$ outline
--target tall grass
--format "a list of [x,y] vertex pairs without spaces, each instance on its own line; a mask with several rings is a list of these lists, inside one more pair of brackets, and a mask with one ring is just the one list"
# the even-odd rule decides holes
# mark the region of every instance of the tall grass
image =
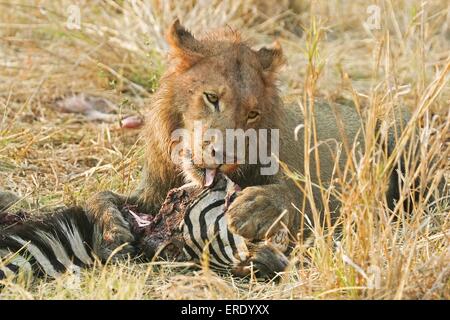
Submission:
[[[315,101],[320,98],[332,104],[344,101],[358,109],[363,126],[364,151],[359,153],[357,144],[346,144],[333,150],[337,159],[344,152],[351,154],[343,170],[336,170],[332,186],[321,186],[323,198],[337,197],[341,205],[337,221],[331,218],[331,209],[326,206],[321,213],[310,196],[308,200],[313,210],[314,227],[298,207],[306,228],[311,229],[313,237],[300,242],[291,257],[291,265],[279,284],[240,280],[229,277],[220,277],[205,269],[197,272],[187,271],[184,266],[169,264],[151,264],[137,265],[132,262],[102,266],[83,272],[80,283],[69,276],[50,282],[5,282],[0,297],[18,299],[65,298],[103,298],[107,299],[176,298],[298,299],[361,298],[406,299],[450,299],[449,210],[448,189],[437,183],[450,180],[449,150],[450,102],[449,77],[450,59],[450,15],[447,1],[281,1],[274,7],[263,1],[138,1],[78,1],[81,11],[81,29],[67,29],[67,16],[71,1],[23,1],[0,2],[0,185],[43,207],[51,207],[63,203],[82,203],[88,195],[100,189],[111,189],[129,193],[137,183],[143,143],[136,132],[121,131],[118,124],[89,123],[80,117],[58,113],[53,107],[56,99],[79,92],[105,97],[120,105],[122,113],[144,113],[164,67],[165,50],[164,31],[177,15],[194,33],[226,25],[239,30],[257,45],[269,43],[277,36],[289,61],[280,75],[280,88],[285,99],[298,104],[306,118],[304,147],[306,158],[315,159],[318,143],[313,118]],[[407,163],[405,173],[398,175],[402,185],[399,202],[391,210],[385,197],[391,172],[397,169],[400,162]],[[316,187],[311,182],[311,173],[321,169],[307,162],[301,176],[291,171],[293,179],[309,192]],[[380,29],[370,30],[362,26],[368,17],[367,6],[377,4],[381,13]],[[394,132],[397,146],[389,156],[385,147],[390,132]],[[412,113],[408,123],[398,122],[402,115],[398,106],[405,106]]]

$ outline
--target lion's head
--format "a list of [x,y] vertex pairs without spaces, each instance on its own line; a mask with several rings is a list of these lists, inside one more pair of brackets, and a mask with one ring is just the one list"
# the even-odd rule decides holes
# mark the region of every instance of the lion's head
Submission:
[[[240,129],[244,130],[276,127],[281,105],[275,84],[277,71],[284,61],[281,48],[277,43],[270,48],[266,47],[256,50],[243,41],[238,33],[231,30],[223,30],[211,33],[201,37],[195,37],[176,20],[168,31],[168,41],[170,46],[169,67],[161,82],[158,99],[164,101],[163,105],[170,109],[170,115],[166,116],[171,118],[176,128],[182,128],[194,138],[190,148],[184,148],[181,154],[181,166],[185,175],[189,180],[205,184],[211,183],[215,173],[219,170],[231,175],[235,172],[241,173],[250,167],[235,155],[230,158],[224,147],[218,147],[216,136],[200,140],[195,137],[195,130],[200,126],[204,132],[209,129],[213,129],[220,133],[225,141],[226,129]],[[200,159],[193,150],[197,147],[202,151]],[[225,159],[221,164],[210,160],[220,158]]]

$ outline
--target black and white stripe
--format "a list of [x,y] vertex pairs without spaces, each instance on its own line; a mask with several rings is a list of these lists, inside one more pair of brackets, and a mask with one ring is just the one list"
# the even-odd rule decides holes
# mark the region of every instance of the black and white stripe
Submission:
[[249,256],[249,251],[244,238],[236,234],[231,233],[228,228],[226,210],[229,203],[235,195],[235,185],[227,177],[223,181],[216,183],[213,188],[204,190],[187,208],[184,219],[183,233],[183,237],[185,241],[184,251],[189,260],[201,262],[203,257],[207,257],[209,265],[216,269],[230,269],[248,260]]
[[[68,271],[75,273],[79,270],[93,265],[96,259],[102,260],[101,247],[102,231],[100,225],[91,219],[83,208],[67,208],[46,216],[41,220],[31,220],[2,231],[0,235],[0,279],[17,274],[21,271],[34,275],[55,278]],[[267,275],[272,276],[286,267],[287,261],[283,254],[285,249],[275,249],[273,245],[266,245],[264,241],[256,245],[249,242],[241,236],[231,232],[228,228],[226,211],[229,205],[236,196],[237,187],[228,177],[222,177],[213,187],[203,190],[188,206],[184,214],[184,222],[181,229],[184,242],[183,250],[187,261],[202,263],[206,260],[211,267],[218,271],[230,271],[236,274],[241,274],[241,270],[255,265]],[[138,246],[135,253],[139,254],[140,250],[145,249]],[[130,245],[138,245],[138,241]]]
[[67,271],[74,272],[93,264],[94,260],[92,252],[94,238],[94,225],[82,208],[71,208],[55,212],[40,221],[34,220],[2,231],[0,238],[0,279],[17,273],[21,270],[25,272],[40,276],[48,276],[54,278]]
[[268,239],[254,243],[237,234],[232,233],[228,228],[227,215],[227,209],[236,196],[239,189],[228,177],[221,175],[212,187],[204,190],[190,204],[185,211],[183,230],[184,252],[188,260],[202,264],[206,263],[213,269],[217,271],[227,271],[239,276],[244,276],[254,272],[258,277],[271,278],[275,277],[287,267],[288,260],[284,253],[288,252],[289,240],[289,232],[283,227]]

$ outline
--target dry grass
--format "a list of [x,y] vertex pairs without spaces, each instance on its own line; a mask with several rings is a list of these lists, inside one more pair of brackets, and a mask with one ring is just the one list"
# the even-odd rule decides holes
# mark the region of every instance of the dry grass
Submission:
[[[213,274],[207,270],[197,272],[187,271],[183,266],[124,263],[119,265],[98,266],[94,270],[84,271],[80,282],[69,276],[53,281],[6,283],[0,299],[215,299],[330,299],[380,298],[385,299],[450,299],[449,201],[441,201],[438,206],[428,206],[432,194],[438,199],[448,195],[436,188],[439,178],[446,176],[449,180],[450,98],[449,81],[450,67],[450,11],[446,0],[426,1],[280,1],[272,10],[257,1],[211,1],[216,5],[207,5],[205,1],[106,1],[74,1],[81,9],[81,31],[66,28],[67,10],[73,1],[30,1],[0,2],[0,185],[43,207],[81,203],[96,190],[111,189],[125,193],[130,192],[138,179],[143,144],[137,131],[123,131],[118,124],[91,123],[80,116],[59,113],[53,109],[56,99],[79,92],[107,98],[120,105],[122,114],[143,113],[164,67],[165,45],[163,32],[176,15],[195,32],[228,24],[259,44],[268,43],[278,36],[289,62],[281,77],[281,89],[286,98],[296,99],[307,113],[313,111],[313,97],[321,97],[333,102],[343,97],[353,101],[363,112],[366,144],[364,156],[354,158],[336,178],[340,191],[328,187],[322,194],[336,193],[342,203],[339,241],[333,238],[329,228],[317,225],[313,228],[314,239],[305,244],[301,242],[292,256],[292,264],[280,284],[243,281]],[[420,177],[419,197],[413,204],[413,214],[406,215],[400,203],[391,213],[383,196],[388,172],[400,158],[405,156],[410,165],[402,179],[406,186],[402,192],[401,202],[407,198],[414,177]],[[388,157],[372,134],[376,119],[385,119],[379,138],[384,139],[397,105],[408,105],[413,115],[393,155]],[[367,6],[377,3],[381,9],[381,30],[363,29]],[[411,143],[420,151],[414,155],[409,151]],[[310,137],[314,145],[314,132],[307,132]]]

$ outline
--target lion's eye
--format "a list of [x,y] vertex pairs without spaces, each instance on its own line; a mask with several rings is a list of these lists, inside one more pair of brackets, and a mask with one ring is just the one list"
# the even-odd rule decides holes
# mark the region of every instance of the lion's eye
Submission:
[[220,112],[219,103],[219,97],[215,93],[205,92],[203,94],[203,98],[208,107],[213,111],[215,111]]
[[254,120],[259,117],[260,113],[259,115],[259,112],[253,110],[249,112],[248,115],[248,120]]
[[212,93],[209,93],[205,92],[204,95],[205,95],[207,100],[211,103],[215,105],[216,104],[218,103],[219,99],[217,95]]

